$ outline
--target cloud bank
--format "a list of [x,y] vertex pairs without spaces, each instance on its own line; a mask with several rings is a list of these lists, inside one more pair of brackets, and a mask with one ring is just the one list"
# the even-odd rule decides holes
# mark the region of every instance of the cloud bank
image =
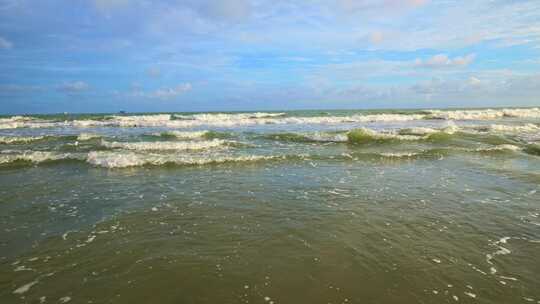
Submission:
[[[537,75],[540,68],[540,2],[531,0],[507,1],[349,0],[220,0],[107,0],[76,1],[66,5],[54,0],[33,1],[0,1],[0,82],[3,111],[33,110],[61,111],[76,111],[83,103],[72,102],[87,96],[84,109],[99,111],[123,109],[158,110],[210,110],[284,108],[378,107],[382,106],[419,107],[518,105],[538,105]],[[34,86],[41,90],[23,90]],[[50,107],[42,107],[45,99]]]

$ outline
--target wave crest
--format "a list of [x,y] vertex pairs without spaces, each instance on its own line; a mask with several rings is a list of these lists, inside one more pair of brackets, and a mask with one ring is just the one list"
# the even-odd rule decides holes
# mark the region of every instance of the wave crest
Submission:
[[108,168],[122,168],[149,165],[154,166],[159,166],[168,164],[183,165],[197,165],[214,164],[230,162],[252,162],[265,160],[280,159],[285,158],[282,156],[259,156],[255,155],[237,156],[210,156],[206,157],[198,156],[188,156],[149,154],[139,154],[131,152],[90,152],[88,155],[87,162],[93,165]]
[[195,139],[208,138],[208,135],[212,134],[211,133],[211,132],[206,130],[198,131],[178,131],[172,130],[174,131],[168,131],[160,133],[156,133],[152,134],[155,136],[164,137],[171,137],[181,139]]
[[70,160],[82,160],[86,159],[86,155],[82,154],[72,153],[62,153],[47,151],[24,151],[14,154],[0,154],[0,164],[5,164],[14,162],[19,161],[23,161],[35,163],[41,163],[49,161]]
[[494,109],[472,110],[455,110],[451,111],[435,110],[431,110],[427,111],[426,119],[462,120],[489,120],[505,118],[540,118],[540,108],[529,108],[527,109]]
[[261,137],[268,139],[281,141],[300,142],[347,142],[348,138],[346,133],[330,132],[311,132],[309,133],[276,133],[264,135]]
[[419,140],[425,137],[422,136],[412,135],[403,135],[392,133],[385,133],[379,132],[366,128],[360,128],[349,131],[347,135],[349,143],[358,144],[363,144],[377,142],[402,141],[412,141]]
[[82,133],[78,135],[77,138],[78,141],[85,141],[98,138],[101,138],[102,136],[98,134],[88,133]]
[[41,140],[45,138],[45,136],[30,136],[26,137],[10,136],[0,136],[0,144],[6,144],[23,143],[27,143],[36,141]]
[[296,116],[286,113],[264,113],[260,112],[250,113],[210,113],[185,115],[175,114],[157,114],[121,116],[117,115],[106,116],[101,120],[97,119],[87,119],[59,121],[31,118],[33,117],[16,116],[0,119],[0,129],[29,128],[74,127],[78,128],[99,127],[153,127],[190,128],[202,126],[228,127],[271,124],[331,124],[352,123],[399,122],[421,120],[493,120],[505,118],[515,118],[536,119],[540,118],[540,108],[530,108],[528,109],[495,109],[473,110],[428,110],[406,114],[381,113],[377,114],[365,114],[359,113],[346,116]]
[[147,151],[160,151],[158,150],[165,151],[170,150],[174,151],[195,150],[203,150],[207,149],[220,147],[225,145],[229,142],[223,140],[215,139],[214,140],[204,141],[175,142],[109,142],[102,139],[101,145],[107,148],[118,148],[130,150]]

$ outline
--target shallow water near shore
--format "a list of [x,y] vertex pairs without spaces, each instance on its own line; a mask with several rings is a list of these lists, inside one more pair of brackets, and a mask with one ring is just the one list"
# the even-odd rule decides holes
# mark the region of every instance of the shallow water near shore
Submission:
[[0,303],[483,303],[540,303],[540,109],[513,109],[434,111],[315,111],[272,113],[234,113],[19,116],[0,118]]

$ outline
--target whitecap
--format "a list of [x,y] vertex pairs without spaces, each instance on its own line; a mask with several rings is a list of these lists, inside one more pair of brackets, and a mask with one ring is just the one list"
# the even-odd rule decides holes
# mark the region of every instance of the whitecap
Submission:
[[62,153],[46,151],[23,151],[18,153],[4,154],[0,154],[0,164],[10,163],[17,161],[28,161],[34,163],[39,163],[47,161],[52,161],[68,159],[83,160],[86,158],[83,154],[73,153]]
[[420,155],[420,153],[412,152],[383,152],[384,153],[379,153],[380,156],[391,158],[401,158],[414,157]]
[[461,120],[489,120],[505,118],[540,118],[540,108],[529,108],[527,109],[493,109],[471,110],[454,110],[450,111],[446,110],[429,110],[426,116],[427,119]]
[[85,141],[101,137],[102,136],[98,134],[88,133],[82,133],[78,135],[77,138],[78,141]]
[[41,140],[45,137],[43,136],[28,136],[24,137],[16,136],[0,136],[0,144],[24,143],[27,143],[35,141]]
[[153,134],[156,136],[166,135],[169,136],[173,136],[180,139],[196,139],[203,138],[210,132],[206,130],[201,130],[203,131],[169,131],[161,133]]
[[87,162],[93,165],[108,168],[121,168],[148,165],[157,166],[166,164],[189,165],[202,165],[215,163],[236,162],[249,162],[282,158],[284,156],[262,156],[256,155],[234,156],[195,156],[183,155],[161,154],[141,154],[133,152],[127,152],[125,151],[119,152],[93,151],[88,154]]
[[515,145],[507,144],[500,144],[502,145],[497,145],[492,147],[482,148],[477,148],[471,151],[477,152],[481,152],[500,151],[520,151],[523,149],[520,147]]
[[118,148],[131,150],[146,151],[159,151],[159,150],[163,151],[172,150],[176,151],[191,150],[203,150],[223,146],[229,142],[217,139],[206,141],[175,142],[110,142],[102,140],[101,144],[105,147],[110,148]]
[[39,282],[36,280],[21,286],[15,290],[14,289],[13,294],[21,294],[25,293],[33,286]]

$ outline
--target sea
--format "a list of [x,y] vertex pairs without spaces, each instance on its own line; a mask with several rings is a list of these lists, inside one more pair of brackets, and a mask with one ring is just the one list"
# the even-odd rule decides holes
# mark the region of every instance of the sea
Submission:
[[494,108],[486,109],[368,110],[328,110],[261,112],[21,115],[0,117],[0,303],[259,303],[263,304],[436,303],[540,303],[540,108]]

